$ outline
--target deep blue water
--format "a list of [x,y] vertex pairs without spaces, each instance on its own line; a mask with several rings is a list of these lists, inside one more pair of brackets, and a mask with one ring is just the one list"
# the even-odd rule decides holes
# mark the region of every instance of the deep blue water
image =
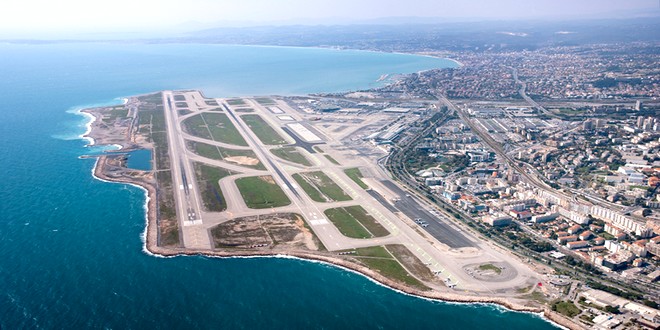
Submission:
[[144,228],[144,193],[135,187],[101,182],[92,178],[93,159],[77,159],[80,155],[92,152],[77,136],[84,131],[85,118],[72,114],[72,110],[86,105],[118,103],[120,97],[164,89],[201,88],[210,96],[285,94],[343,90],[370,87],[381,74],[407,72],[448,65],[445,61],[429,58],[377,53],[307,49],[194,45],[88,44],[32,45],[0,45],[0,252],[0,329],[33,328],[178,328],[330,328],[411,328],[480,329],[485,325],[492,329],[541,329],[553,327],[536,316],[510,312],[491,306],[446,304],[405,296],[375,284],[361,276],[325,265],[297,260],[267,258],[257,259],[212,259],[201,257],[156,258],[143,253],[141,235]]
[[152,167],[151,160],[151,149],[138,149],[140,150],[135,150],[128,153],[128,158],[126,164],[128,168],[146,171],[150,171]]

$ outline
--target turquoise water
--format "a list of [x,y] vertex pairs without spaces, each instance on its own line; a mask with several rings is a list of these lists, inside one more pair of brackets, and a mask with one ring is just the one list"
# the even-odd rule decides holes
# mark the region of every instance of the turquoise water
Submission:
[[132,169],[147,171],[150,171],[152,167],[151,160],[151,149],[138,149],[140,150],[135,150],[128,153],[128,158],[126,164],[126,166]]
[[218,96],[332,91],[370,87],[381,74],[413,71],[448,65],[447,61],[402,55],[310,49],[190,45],[95,44],[30,45],[0,44],[0,170],[0,310],[0,329],[33,328],[168,328],[179,329],[202,328],[330,328],[411,328],[479,329],[486,325],[492,329],[545,329],[553,326],[534,315],[515,313],[484,305],[458,305],[434,302],[403,295],[375,284],[361,276],[326,265],[290,259],[212,259],[201,257],[156,258],[143,252],[144,194],[139,188],[97,181],[90,174],[95,160],[77,158],[101,148],[85,148],[87,142],[76,137],[84,131],[85,118],[71,114],[80,106],[120,103],[119,97],[163,89],[202,88],[207,95]]

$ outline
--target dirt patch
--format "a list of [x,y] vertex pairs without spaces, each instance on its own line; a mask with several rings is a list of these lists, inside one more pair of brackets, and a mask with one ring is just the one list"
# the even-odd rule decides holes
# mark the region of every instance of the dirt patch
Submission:
[[211,229],[211,233],[214,243],[215,248],[274,249],[289,249],[293,247],[299,249],[317,251],[321,248],[315,239],[314,235],[304,224],[304,219],[299,214],[289,213],[281,213],[277,214],[272,214],[238,218],[221,224]]
[[160,233],[161,231],[160,240],[160,244],[163,246],[167,246],[178,245],[180,244],[178,223],[176,219],[164,219],[160,221]]
[[259,178],[264,181],[270,184],[276,184],[275,180],[274,179],[272,176],[260,176]]
[[303,241],[307,249],[312,250],[320,250],[321,244],[317,237],[313,233],[305,224],[303,217],[297,217],[295,224],[301,230],[303,237]]
[[230,157],[225,157],[224,160],[230,162],[235,163],[239,165],[253,166],[258,165],[260,161],[257,159],[252,157],[242,156],[234,156]]

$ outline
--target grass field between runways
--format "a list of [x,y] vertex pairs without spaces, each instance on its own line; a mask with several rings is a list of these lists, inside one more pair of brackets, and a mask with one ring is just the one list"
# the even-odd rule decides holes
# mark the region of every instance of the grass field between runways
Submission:
[[310,197],[313,200],[317,202],[322,202],[345,201],[352,200],[350,196],[343,191],[337,184],[324,173],[321,171],[314,171],[316,172],[298,173],[292,176],[296,181]]
[[256,176],[252,177],[249,177],[237,179],[235,183],[239,190],[248,208],[259,209],[285,206],[290,204],[291,202],[282,189],[277,185],[272,176]]
[[264,145],[278,145],[287,144],[288,142],[269,125],[261,116],[257,115],[242,115],[241,117],[242,119],[261,141]]
[[252,150],[232,149],[215,146],[205,143],[194,141],[187,141],[188,149],[192,150],[195,154],[211,159],[224,161],[230,163],[242,166],[259,170],[263,170],[267,169]]
[[364,178],[361,172],[358,168],[352,168],[348,169],[345,169],[344,172],[348,177],[356,183],[362,188],[364,189],[368,189],[370,187],[360,179]]
[[282,159],[299,164],[305,166],[311,166],[311,163],[300,151],[293,147],[283,147],[281,148],[276,148],[270,150],[274,155]]
[[201,138],[238,146],[248,146],[248,145],[244,138],[226,115],[221,113],[205,113],[190,117],[183,121],[183,125],[187,132],[192,135]]
[[328,218],[338,229],[343,235],[352,238],[359,238],[363,239],[367,238],[382,237],[389,235],[389,231],[385,228],[361,206],[356,205],[347,207],[327,209],[324,213]]
[[210,166],[198,163],[195,163],[194,166],[198,184],[203,203],[206,209],[213,212],[220,212],[226,210],[227,204],[219,184],[219,180],[235,173],[222,168]]

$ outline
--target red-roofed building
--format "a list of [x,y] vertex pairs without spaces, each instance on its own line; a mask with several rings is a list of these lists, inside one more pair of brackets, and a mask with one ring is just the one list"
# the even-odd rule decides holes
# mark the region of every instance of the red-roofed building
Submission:
[[519,220],[524,221],[530,220],[532,217],[532,213],[528,211],[521,211],[511,210],[509,213],[511,216]]
[[574,234],[578,233],[581,229],[581,226],[579,225],[574,225],[567,229],[569,234]]
[[556,241],[560,244],[565,244],[569,242],[573,242],[578,240],[578,237],[574,235],[570,236],[559,237]]
[[581,240],[586,240],[584,241],[591,239],[593,236],[592,232],[588,231],[584,231],[578,235],[578,238]]
[[635,242],[631,244],[631,251],[640,257],[646,257],[648,253],[648,251],[646,248],[647,240],[642,239],[642,240],[635,241]]

